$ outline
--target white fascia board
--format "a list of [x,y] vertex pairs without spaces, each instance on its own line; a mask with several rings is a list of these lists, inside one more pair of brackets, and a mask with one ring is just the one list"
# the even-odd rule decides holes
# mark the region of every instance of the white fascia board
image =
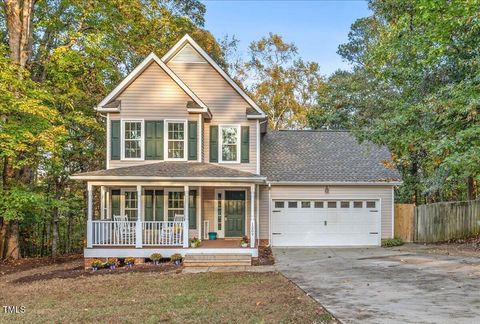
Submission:
[[[197,104],[204,109],[208,108],[185,83],[156,55],[154,53],[150,53],[123,81],[99,103],[95,109],[98,111],[106,111],[112,108],[101,108],[115,98],[133,82],[149,65],[153,61],[157,63]],[[119,111],[118,109],[114,111]]]
[[332,185],[332,186],[336,185],[341,186],[341,185],[354,186],[358,185],[385,186],[391,186],[400,185],[404,182],[399,181],[385,182],[313,182],[303,181],[305,182],[299,181],[267,181],[267,184],[272,185],[304,185],[308,186],[323,185]]
[[106,180],[121,181],[130,180],[153,181],[190,181],[194,182],[199,181],[213,181],[211,182],[219,181],[242,182],[249,182],[262,183],[266,181],[265,177],[258,178],[238,177],[233,178],[229,177],[171,177],[163,177],[141,176],[92,176],[72,175],[69,179],[78,180]]
[[265,116],[255,115],[247,115],[247,119],[265,119]]
[[178,51],[182,48],[185,43],[189,43],[214,69],[247,101],[257,112],[259,112],[261,117],[264,118],[266,117],[265,113],[260,108],[237,84],[208,54],[187,34],[180,39],[162,58],[162,61],[166,63],[177,54]]

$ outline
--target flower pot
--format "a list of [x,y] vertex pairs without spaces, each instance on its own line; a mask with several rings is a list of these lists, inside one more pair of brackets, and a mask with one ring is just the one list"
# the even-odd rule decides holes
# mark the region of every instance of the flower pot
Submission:
[[132,268],[133,267],[133,263],[128,263],[127,267],[128,265],[128,268]]
[[161,264],[160,263],[160,260],[154,260],[154,264],[157,265]]
[[208,233],[209,239],[210,240],[216,240],[217,238],[217,233],[215,232],[210,232]]
[[112,264],[111,266],[110,264],[110,269],[113,270],[115,270],[116,266]]
[[98,267],[92,267],[92,271],[94,272],[98,270]]
[[248,243],[241,243],[241,247],[246,248],[248,247]]
[[182,261],[180,260],[175,260],[175,265],[180,265]]

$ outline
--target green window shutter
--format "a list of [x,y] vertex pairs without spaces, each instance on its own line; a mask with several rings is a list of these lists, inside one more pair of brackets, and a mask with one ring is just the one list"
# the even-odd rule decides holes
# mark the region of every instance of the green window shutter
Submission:
[[188,121],[188,160],[197,160],[197,122],[195,121]]
[[163,190],[155,190],[155,220],[158,221],[163,221],[164,219],[164,198],[163,194],[164,194]]
[[189,193],[189,209],[188,213],[189,217],[189,229],[197,229],[196,214],[196,190],[191,190]]
[[211,125],[210,128],[210,162],[218,162],[218,126],[215,126]]
[[120,131],[120,121],[118,120],[112,120],[111,123],[110,133],[111,137],[110,146],[111,144],[110,153],[110,159],[113,160],[120,160],[120,148],[121,144]]
[[145,121],[145,160],[163,160],[164,139],[163,138],[163,121]]
[[154,219],[154,195],[154,191],[152,190],[145,190],[144,194],[145,208],[145,221],[153,221]]
[[249,126],[242,126],[241,129],[241,163],[249,163],[249,144],[250,140],[249,137]]
[[119,216],[121,212],[120,203],[120,190],[116,189],[118,190],[111,190],[111,202],[112,218],[113,220],[113,216]]

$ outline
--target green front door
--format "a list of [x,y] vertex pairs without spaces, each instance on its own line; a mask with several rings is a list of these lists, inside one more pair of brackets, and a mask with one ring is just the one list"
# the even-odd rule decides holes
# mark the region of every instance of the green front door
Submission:
[[225,237],[240,237],[244,235],[245,225],[245,191],[225,191]]

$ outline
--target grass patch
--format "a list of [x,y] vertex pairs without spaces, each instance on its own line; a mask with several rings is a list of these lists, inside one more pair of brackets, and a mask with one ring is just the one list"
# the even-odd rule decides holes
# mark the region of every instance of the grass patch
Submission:
[[1,293],[0,300],[1,305],[19,305],[27,307],[25,314],[0,314],[0,322],[22,321],[27,322],[140,322],[152,323],[161,321],[180,323],[202,322],[223,323],[229,322],[248,323],[264,322],[269,323],[332,323],[336,321],[321,306],[304,294],[301,290],[278,273],[210,273],[186,274],[143,272],[128,272],[115,275],[101,275],[62,279],[39,280],[22,284],[7,280],[0,284]]
[[403,240],[400,238],[394,238],[392,239],[387,239],[383,241],[382,242],[382,246],[385,247],[391,247],[400,246],[404,244]]

